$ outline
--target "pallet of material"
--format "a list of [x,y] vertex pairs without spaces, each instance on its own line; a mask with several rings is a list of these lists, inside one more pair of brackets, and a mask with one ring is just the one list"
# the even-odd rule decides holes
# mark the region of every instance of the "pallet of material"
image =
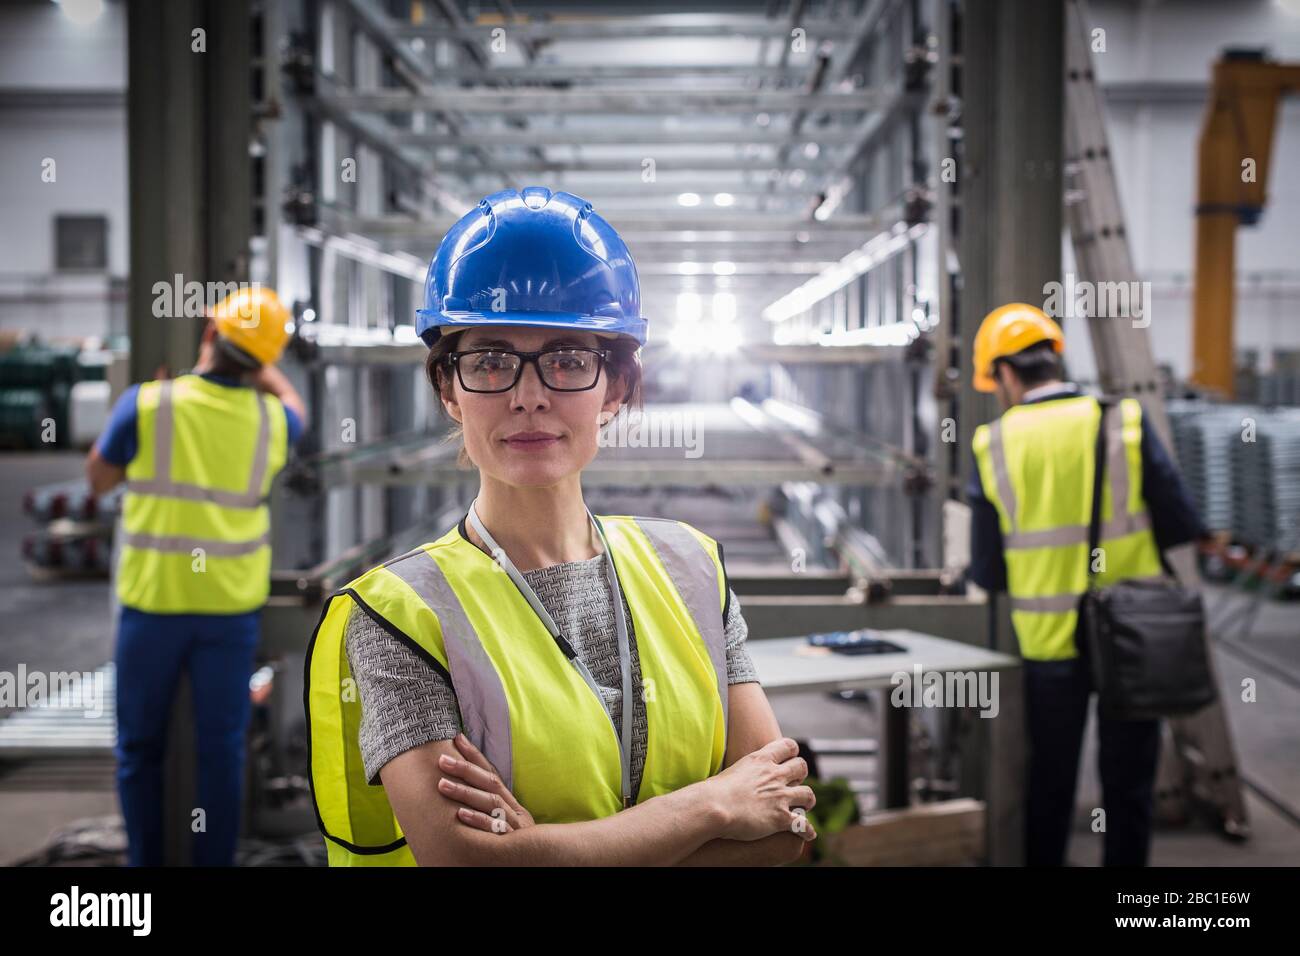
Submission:
[[983,801],[961,798],[900,809],[879,811],[864,816],[861,822],[834,834],[819,835],[819,841],[824,840],[825,865],[870,866],[977,866],[983,864],[987,856],[986,845],[985,805]]

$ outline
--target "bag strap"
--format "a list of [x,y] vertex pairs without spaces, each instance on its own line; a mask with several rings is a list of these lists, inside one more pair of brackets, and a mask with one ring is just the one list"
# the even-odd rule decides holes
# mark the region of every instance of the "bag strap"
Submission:
[[1100,537],[1102,495],[1105,478],[1107,418],[1114,405],[1113,401],[1106,398],[1097,398],[1100,411],[1096,444],[1096,457],[1094,475],[1094,482],[1088,540],[1087,561],[1089,587],[1094,575],[1093,566],[1093,556],[1098,546]]

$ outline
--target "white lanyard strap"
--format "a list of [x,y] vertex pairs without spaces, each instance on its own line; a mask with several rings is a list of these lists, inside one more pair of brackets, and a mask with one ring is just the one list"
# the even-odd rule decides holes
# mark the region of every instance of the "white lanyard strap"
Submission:
[[[630,806],[630,750],[632,714],[630,644],[621,591],[610,548],[601,525],[587,509],[588,520],[595,526],[604,548],[606,573],[612,595],[619,649],[622,691],[622,726],[619,735],[623,808]],[[486,529],[475,510],[476,498],[469,507],[468,520],[490,550],[493,558],[506,573],[531,606],[550,634],[560,645],[598,699],[612,721],[612,716],[587,666],[578,657],[532,589],[505,552]]]

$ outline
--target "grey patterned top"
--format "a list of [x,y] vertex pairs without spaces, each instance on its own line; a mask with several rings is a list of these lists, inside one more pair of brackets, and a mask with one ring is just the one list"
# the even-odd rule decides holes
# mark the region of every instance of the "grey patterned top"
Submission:
[[[362,711],[359,738],[365,772],[371,783],[377,784],[379,770],[396,755],[430,741],[453,738],[463,728],[454,690],[440,672],[354,605],[345,630],[345,648],[360,697]],[[595,679],[617,728],[621,721],[622,699],[620,664],[611,594],[601,554],[587,560],[564,563],[521,573]],[[632,725],[631,784],[633,794],[639,790],[647,746],[647,724],[632,617],[624,595],[623,603],[629,628],[634,709]],[[725,623],[728,684],[757,681],[757,674],[744,644],[748,632],[733,590]]]

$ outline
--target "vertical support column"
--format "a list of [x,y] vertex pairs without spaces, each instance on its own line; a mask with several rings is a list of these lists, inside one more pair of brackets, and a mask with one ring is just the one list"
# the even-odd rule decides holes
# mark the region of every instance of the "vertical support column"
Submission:
[[182,282],[201,277],[205,261],[203,234],[204,206],[203,181],[207,166],[203,130],[203,55],[192,52],[192,30],[202,25],[203,0],[132,0],[128,12],[128,111],[130,262],[128,327],[131,343],[129,366],[132,383],[156,378],[160,366],[176,371],[193,362],[201,326],[197,320],[154,317],[155,282],[171,284],[179,273]]
[[1042,304],[1045,283],[1061,280],[1064,12],[1062,0],[966,0],[963,15],[963,158],[958,171],[962,201],[960,249],[962,276],[960,335],[961,373],[958,428],[965,468],[969,468],[969,443],[976,427],[998,415],[995,398],[973,391],[969,364],[975,333],[983,316],[999,305],[1016,300]]
[[[1064,95],[1064,9],[1062,0],[966,0],[963,8],[962,93],[963,154],[958,171],[961,198],[959,356],[962,362],[957,407],[960,475],[964,478],[972,466],[970,450],[974,429],[1000,414],[995,397],[973,390],[970,364],[975,334],[985,313],[1012,300],[1042,304],[1046,282],[1060,281],[1063,217],[1062,182]],[[990,646],[1013,653],[1016,647],[1004,601],[994,601]]]
[[154,316],[155,283],[182,283],[180,299],[184,303],[183,283],[248,281],[251,222],[249,1],[132,0],[128,13],[128,127],[131,236],[128,328],[131,340],[130,372],[133,383],[154,378],[162,365],[174,373],[193,364],[202,327],[199,317]]
[[[205,319],[185,316],[174,307],[185,303],[184,284],[248,281],[251,229],[251,49],[249,0],[131,0],[128,12],[128,118],[130,233],[129,327],[131,380],[139,382],[192,367]],[[187,866],[191,860],[192,817],[196,804],[196,768],[192,695],[188,675],[183,675],[174,698],[164,770],[164,863]],[[182,287],[168,299],[170,317],[154,316],[155,283]]]
[[956,377],[965,364],[954,348],[956,308],[953,286],[955,278],[954,216],[954,184],[945,178],[945,161],[956,158],[956,143],[949,138],[953,98],[952,27],[953,8],[950,0],[928,0],[929,44],[937,58],[931,73],[931,87],[921,175],[933,185],[934,195],[929,242],[933,261],[923,270],[933,276],[931,316],[933,351],[933,377],[931,382],[935,400],[931,440],[934,484],[928,504],[935,516],[929,543],[938,565],[943,559],[943,506],[959,486],[964,462],[955,432],[950,436],[946,420],[956,420]]

